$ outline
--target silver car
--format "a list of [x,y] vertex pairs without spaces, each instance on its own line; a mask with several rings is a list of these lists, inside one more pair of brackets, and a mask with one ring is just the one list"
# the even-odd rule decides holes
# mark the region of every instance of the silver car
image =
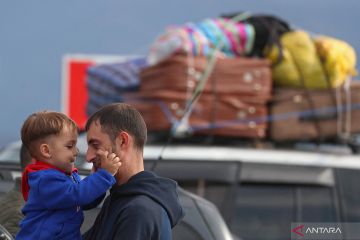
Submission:
[[[177,142],[164,147],[161,143],[153,143],[146,146],[144,151],[145,167],[154,171],[163,176],[175,179],[186,192],[182,193],[182,201],[187,209],[187,214],[183,223],[174,229],[174,239],[246,239],[286,240],[290,239],[291,223],[298,222],[360,222],[360,188],[356,187],[360,179],[360,159],[358,155],[353,155],[348,148],[325,144],[317,146],[303,144],[291,149],[255,148],[236,145],[193,144]],[[79,140],[78,145],[80,152],[77,162],[81,174],[87,175],[92,165],[85,162],[85,156],[87,145],[83,135]],[[1,172],[13,177],[18,173],[2,163]],[[12,153],[18,162],[18,145],[16,150]],[[86,218],[92,220],[94,216]],[[1,154],[0,159],[4,159]]]

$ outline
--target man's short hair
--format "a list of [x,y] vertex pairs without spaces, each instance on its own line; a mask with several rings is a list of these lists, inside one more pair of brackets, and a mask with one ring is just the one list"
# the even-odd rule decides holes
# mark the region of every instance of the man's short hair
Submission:
[[41,111],[32,114],[27,118],[23,124],[21,131],[21,139],[23,143],[29,151],[32,156],[34,156],[34,151],[33,146],[36,141],[45,139],[47,137],[53,135],[57,135],[61,132],[64,127],[68,126],[72,130],[78,132],[78,128],[75,122],[64,114],[59,112],[51,111]]
[[139,112],[133,107],[127,104],[123,103],[114,103],[103,107],[92,115],[88,120],[85,128],[87,132],[91,124],[96,121],[99,120],[100,125],[102,130],[107,134],[108,134],[112,141],[114,142],[118,134],[122,131],[124,131],[131,135],[134,139],[134,144],[139,150],[143,150],[147,137],[147,129],[146,124],[143,118]]

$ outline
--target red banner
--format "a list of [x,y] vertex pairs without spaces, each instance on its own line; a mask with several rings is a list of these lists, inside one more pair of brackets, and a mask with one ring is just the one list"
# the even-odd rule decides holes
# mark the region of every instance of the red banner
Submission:
[[88,97],[88,93],[86,85],[87,71],[88,68],[93,65],[98,64],[114,62],[121,62],[129,58],[125,56],[95,55],[66,55],[63,60],[62,93],[62,112],[66,114],[75,121],[78,125],[80,129],[84,128],[88,117],[86,113],[86,109]]

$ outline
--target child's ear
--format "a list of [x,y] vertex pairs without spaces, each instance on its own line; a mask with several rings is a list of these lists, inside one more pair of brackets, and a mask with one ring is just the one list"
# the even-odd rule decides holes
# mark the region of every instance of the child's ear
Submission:
[[48,144],[44,143],[43,142],[40,146],[40,154],[44,157],[48,159],[51,158],[50,149]]

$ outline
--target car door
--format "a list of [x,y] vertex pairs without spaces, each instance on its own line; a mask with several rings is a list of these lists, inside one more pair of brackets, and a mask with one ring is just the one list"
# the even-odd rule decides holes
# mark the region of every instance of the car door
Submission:
[[226,161],[173,160],[158,162],[156,170],[159,174],[172,177],[184,188],[210,201],[216,205],[234,235],[243,239],[290,239],[291,222],[334,222],[340,219],[338,203],[338,196],[334,187],[334,172],[332,168],[320,167],[301,166],[295,165],[291,166],[287,165]]

